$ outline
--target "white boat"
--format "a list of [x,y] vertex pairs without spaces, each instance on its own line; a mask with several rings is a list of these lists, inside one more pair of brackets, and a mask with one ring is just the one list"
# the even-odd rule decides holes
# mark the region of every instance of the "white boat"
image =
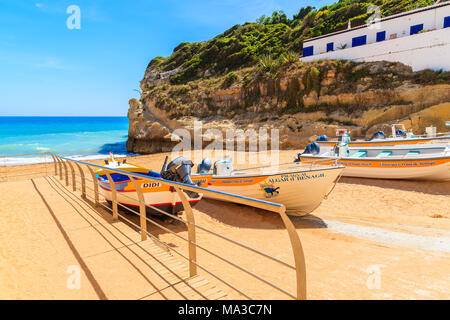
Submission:
[[[208,189],[210,189],[282,204],[286,206],[286,214],[301,216],[310,213],[318,207],[326,196],[330,193],[337,182],[344,168],[345,167],[333,164],[322,166],[319,165],[307,166],[295,163],[284,164],[276,167],[263,167],[240,170],[234,170],[231,159],[217,160],[214,166],[214,171],[208,179]],[[206,178],[204,170],[199,178],[195,173],[191,177],[193,181]]]
[[[365,147],[386,146],[390,146],[412,144],[446,143],[450,143],[450,133],[436,134],[436,127],[427,127],[427,134],[423,136],[415,136],[412,132],[408,132],[403,124],[391,124],[391,136],[387,138],[383,131],[376,132],[370,140],[361,140],[349,141],[348,143],[350,147]],[[328,140],[327,136],[322,136],[316,141],[320,147],[333,147],[341,142],[342,134],[347,133],[347,129],[338,129],[337,132],[338,140]]]
[[[191,174],[192,162],[180,157],[175,159],[169,164],[164,163],[160,173],[129,163],[117,161],[113,158],[103,166],[104,168],[96,171],[97,179],[101,192],[107,201],[111,202],[112,197],[110,183],[106,173],[108,168],[137,173],[151,177],[191,184],[210,189],[238,195],[282,204],[286,206],[286,213],[300,216],[311,212],[318,207],[324,198],[330,193],[345,167],[332,164],[326,166],[314,165],[305,166],[297,163],[283,164],[276,168],[272,167],[263,167],[244,170],[233,170],[232,163],[230,159],[216,161],[213,173],[208,173],[211,166],[210,164],[207,170],[202,169],[198,174]],[[181,200],[172,188],[161,183],[144,179],[136,179],[144,195],[145,203],[171,214],[175,214],[183,209]],[[117,173],[110,173],[117,191],[117,201],[122,205],[130,207],[139,206],[137,193],[134,184],[126,175]],[[187,191],[186,195],[192,207],[199,202],[203,195]],[[159,211],[150,208],[146,210],[154,215]],[[205,159],[199,167],[204,164]]]
[[345,145],[330,147],[308,148],[307,152],[297,155],[302,163],[313,163],[320,160],[323,165],[327,163],[324,159],[329,159],[329,162],[336,162],[341,165],[346,166],[342,176],[355,177],[389,179],[404,179],[423,180],[450,181],[450,144],[399,145],[395,146],[355,147],[349,147]]

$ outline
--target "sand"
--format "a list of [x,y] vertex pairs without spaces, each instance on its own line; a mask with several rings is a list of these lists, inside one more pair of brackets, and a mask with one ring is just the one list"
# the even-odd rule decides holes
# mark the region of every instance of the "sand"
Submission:
[[[200,275],[189,279],[188,267],[150,241],[143,241],[137,232],[121,221],[113,221],[111,215],[104,210],[94,208],[90,202],[83,200],[69,190],[57,179],[50,177],[32,179],[0,184],[0,192],[5,196],[0,199],[0,204],[8,208],[1,211],[0,222],[0,299],[190,299],[223,298],[227,295]],[[79,274],[79,282],[75,277]]]
[[[342,178],[331,195],[309,216],[292,218],[303,245],[307,264],[307,290],[309,299],[450,299],[450,183]],[[279,217],[272,213],[244,206],[212,200],[203,200],[193,209],[197,224],[270,254],[293,264],[292,253],[288,237]],[[290,292],[295,292],[294,272],[197,229],[197,243],[277,284]],[[288,297],[265,285],[198,249],[198,262],[256,299],[283,299]],[[177,237],[153,225],[148,229],[175,249],[187,253],[186,243]],[[166,154],[158,154],[128,158],[129,162],[149,167],[159,171]],[[2,197],[0,213],[10,229],[18,228],[13,222],[14,213],[4,208],[14,201],[9,194],[7,198]],[[200,275],[217,285],[232,298],[243,297],[200,270]],[[163,222],[165,226],[186,237],[188,232],[181,222]],[[0,247],[3,252],[12,252],[17,244],[0,237]],[[24,261],[16,264],[14,273],[29,274],[29,266]],[[280,162],[292,161],[295,151],[280,151]],[[49,281],[49,277],[36,272],[33,281]],[[38,250],[29,243],[20,243],[24,250]],[[54,261],[44,262],[37,257],[33,264],[57,263],[57,256]],[[42,227],[43,222],[33,220],[29,224],[35,227]],[[44,286],[41,292],[35,291],[33,297],[46,296]],[[138,224],[138,218],[130,213],[127,218]],[[23,192],[33,192],[28,184],[24,183]],[[8,168],[10,174],[21,167]],[[22,201],[15,200],[17,205],[26,206]],[[54,240],[55,245],[59,245],[60,240]],[[0,275],[6,271],[0,268]],[[36,207],[40,212],[44,208]],[[92,161],[98,164],[102,161]]]

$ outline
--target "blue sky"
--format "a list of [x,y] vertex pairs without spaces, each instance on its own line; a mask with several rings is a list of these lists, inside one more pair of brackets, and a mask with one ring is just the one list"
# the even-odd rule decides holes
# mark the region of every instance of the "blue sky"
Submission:
[[[274,10],[284,10],[290,17],[303,6],[312,5],[319,7],[336,1],[274,0],[146,0],[131,1],[111,0],[86,1],[82,0],[59,1],[31,0],[0,0],[0,116],[17,115],[40,116],[126,116],[129,99],[139,95],[133,90],[139,88],[139,83],[149,62],[154,56],[169,56],[174,47],[183,41],[190,42],[207,40],[221,33],[235,24],[253,21],[262,14],[270,15]],[[67,29],[66,22],[70,15],[65,12],[69,5],[78,5],[81,13],[81,29]]]

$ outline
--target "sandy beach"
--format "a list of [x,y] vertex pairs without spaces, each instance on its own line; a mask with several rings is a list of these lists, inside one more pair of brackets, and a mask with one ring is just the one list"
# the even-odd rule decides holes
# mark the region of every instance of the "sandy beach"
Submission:
[[[302,217],[291,217],[304,247],[307,269],[308,299],[450,299],[450,182],[432,182],[374,180],[368,179],[342,178],[331,194],[312,214]],[[29,214],[28,227],[55,234],[52,244],[57,252],[61,240],[57,230],[50,230],[53,222],[33,219],[32,210],[45,212],[45,208],[38,205],[34,206],[31,195],[35,192],[31,183],[26,183],[10,178],[1,183],[0,213],[2,229],[0,235],[1,261],[0,278],[2,298],[26,299],[43,297],[70,298],[65,289],[49,285],[53,281],[52,272],[56,259],[50,267],[47,261],[43,261],[40,248],[27,241],[26,234],[20,243],[20,256],[15,252],[20,237],[19,224],[11,223],[16,220],[17,210],[10,210],[13,204]],[[293,264],[292,253],[288,237],[279,217],[272,213],[236,204],[204,199],[193,209],[197,224],[272,255]],[[239,249],[198,229],[197,242],[264,277],[279,284],[288,291],[295,292],[294,276],[293,271],[255,255]],[[198,261],[253,297],[259,299],[282,299],[287,297],[268,286],[255,280],[198,249]],[[129,162],[159,171],[166,153],[128,158]],[[172,247],[186,253],[187,249],[186,242],[152,225],[149,230]],[[42,164],[16,167],[8,167],[8,175],[39,166],[52,173],[53,168]],[[163,222],[169,228],[184,236],[188,235],[185,226],[180,222]],[[210,281],[222,289],[231,298],[243,298],[210,276]],[[10,272],[20,276],[21,283],[29,286],[28,294],[14,287],[15,281]],[[280,151],[280,163],[291,161],[295,155],[295,151]],[[9,187],[14,183],[22,183],[20,189],[23,194],[12,194]],[[138,224],[139,218],[123,212],[124,216]],[[96,160],[91,163],[100,164],[104,161]],[[205,272],[199,271],[201,275],[207,277]],[[378,278],[373,282],[374,273]]]

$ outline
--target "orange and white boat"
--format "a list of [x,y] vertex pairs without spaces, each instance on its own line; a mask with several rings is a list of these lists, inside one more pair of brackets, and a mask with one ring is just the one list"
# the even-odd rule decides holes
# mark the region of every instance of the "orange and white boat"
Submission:
[[[330,193],[340,177],[344,167],[331,163],[324,166],[319,165],[307,166],[296,163],[283,164],[275,167],[271,166],[239,170],[234,170],[231,159],[224,159],[215,162],[213,172],[207,180],[208,185],[208,189],[249,197],[261,200],[265,200],[285,205],[287,214],[301,216],[310,213],[318,207],[326,196]],[[202,172],[200,176],[193,174],[191,177],[193,181],[206,178],[204,174],[208,172],[209,168]]]
[[[142,191],[146,204],[169,213],[175,214],[183,209],[182,202],[175,190],[154,180],[165,179],[198,186],[239,196],[243,196],[282,204],[286,206],[286,213],[293,215],[304,215],[316,209],[325,197],[330,193],[340,177],[344,167],[333,164],[324,166],[314,165],[305,166],[300,164],[292,163],[281,165],[276,168],[268,167],[254,168],[250,170],[233,170],[232,163],[230,159],[216,161],[213,172],[209,174],[210,164],[205,171],[205,166],[195,174],[191,174],[192,161],[180,157],[175,159],[166,166],[166,162],[160,173],[129,163],[117,161],[113,157],[103,167],[105,168],[96,171],[97,179],[101,192],[107,201],[111,202],[112,197],[110,183],[106,173],[108,168],[136,173],[154,178],[152,180],[136,179]],[[126,174],[110,173],[111,178],[114,182],[117,192],[117,200],[121,205],[130,207],[139,206],[138,198],[134,184]],[[203,195],[192,192],[185,192],[192,207],[202,199]],[[159,213],[154,209],[148,208],[147,211],[151,213]],[[223,200],[220,195],[214,199]]]
[[[308,148],[307,152],[298,155],[299,160],[304,163],[314,163],[319,160],[321,164],[336,162],[341,165],[346,166],[342,176],[355,177],[389,179],[402,179],[425,180],[450,181],[450,144],[405,145],[391,146],[361,147],[349,147],[344,143],[339,146],[332,147]],[[324,161],[329,158],[329,162]]]
[[[450,143],[450,134],[448,133],[436,134],[434,126],[427,128],[427,135],[423,136],[415,136],[412,132],[408,132],[403,124],[391,124],[392,133],[390,137],[387,137],[382,131],[376,132],[370,140],[357,140],[348,142],[349,147],[365,147],[390,146],[416,144],[443,143]],[[342,134],[347,133],[347,129],[338,129],[336,133],[338,140],[328,140],[326,136],[322,136],[316,141],[320,147],[333,147],[341,142]]]
[[[105,161],[104,169],[100,169],[96,171],[97,182],[100,188],[100,192],[108,202],[112,202],[112,195],[110,182],[106,173],[108,169],[115,169],[132,173],[137,173],[141,175],[150,177],[155,179],[149,180],[142,178],[136,178],[135,181],[139,186],[142,191],[146,205],[152,206],[147,208],[148,214],[161,214],[155,208],[166,212],[170,214],[175,214],[184,209],[182,203],[176,191],[169,186],[154,180],[163,179],[161,173],[129,163],[124,160],[120,161],[116,160],[112,154],[111,159]],[[111,172],[110,175],[114,183],[117,193],[117,202],[123,206],[128,207],[139,207],[138,197],[135,185],[126,174],[115,173]],[[190,170],[193,164],[186,162],[176,163],[173,167],[183,172],[183,177],[179,179],[172,179],[172,180],[189,184],[194,184],[190,179]],[[198,194],[193,192],[186,192],[186,196],[191,206],[195,205],[202,199],[202,194]],[[198,185],[203,187],[207,186],[207,179],[198,179],[204,181]],[[162,172],[166,171],[165,164]],[[170,163],[167,167],[168,171],[171,165]],[[172,171],[176,174],[176,170]]]

